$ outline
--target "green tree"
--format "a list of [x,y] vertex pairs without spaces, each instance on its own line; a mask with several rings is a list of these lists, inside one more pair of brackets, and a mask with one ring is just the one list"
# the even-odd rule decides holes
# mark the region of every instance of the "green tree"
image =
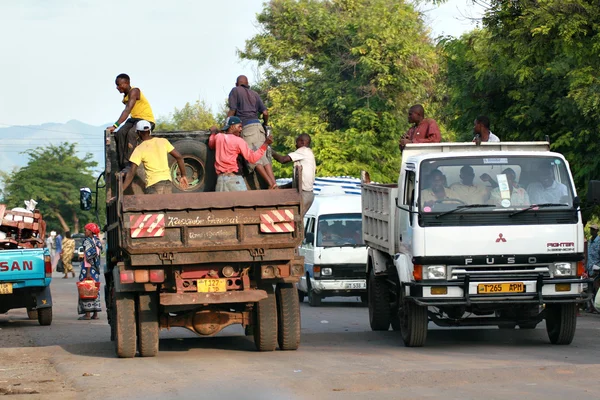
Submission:
[[361,169],[368,169],[374,179],[385,181],[396,180],[400,155],[397,139],[407,130],[406,113],[411,104],[422,103],[430,115],[435,117],[437,59],[435,49],[428,36],[421,17],[410,3],[394,0],[273,0],[267,3],[257,19],[262,32],[247,41],[245,48],[240,54],[242,58],[256,61],[266,67],[264,80],[258,85],[266,96],[276,139],[276,149],[282,151],[293,149],[294,137],[303,132],[311,134],[320,175],[358,175]]
[[[4,186],[3,195],[5,203],[10,207],[23,207],[23,200],[33,199],[38,202],[37,208],[42,212],[49,229],[60,230],[69,230],[74,233],[80,232],[80,221],[93,221],[96,217],[90,212],[84,212],[79,210],[79,187],[86,187],[94,188],[96,180],[92,171],[98,164],[92,160],[92,154],[88,153],[82,158],[76,157],[76,144],[66,142],[59,145],[51,145],[26,151],[29,161],[27,165],[10,173],[2,175]],[[98,204],[103,206],[104,202],[100,199]]]
[[211,126],[216,124],[216,120],[204,101],[197,100],[195,103],[191,104],[188,102],[180,109],[175,108],[175,111],[168,117],[160,117],[157,122],[156,131],[162,132],[171,131],[183,131],[204,130],[208,130]]

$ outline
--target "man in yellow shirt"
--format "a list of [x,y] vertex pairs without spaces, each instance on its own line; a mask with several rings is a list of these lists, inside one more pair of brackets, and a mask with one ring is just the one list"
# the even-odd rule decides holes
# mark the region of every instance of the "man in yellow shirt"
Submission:
[[146,179],[146,183],[145,194],[167,194],[172,192],[172,185],[168,160],[168,154],[170,154],[176,159],[181,176],[179,182],[182,189],[187,189],[188,183],[185,173],[185,168],[182,156],[171,144],[167,139],[161,138],[156,138],[151,136],[151,125],[149,121],[141,120],[135,126],[141,142],[135,149],[131,155],[130,160],[130,169],[127,173],[123,187],[123,191],[130,185],[134,178],[138,167],[143,163],[145,169]]
[[137,122],[144,120],[149,122],[153,131],[155,127],[155,119],[150,104],[140,89],[130,85],[130,77],[126,74],[119,74],[116,78],[115,82],[117,90],[124,95],[122,102],[125,107],[118,119],[112,126],[107,128],[107,130],[114,133],[116,141],[118,157],[119,169],[121,170],[128,166],[130,156],[137,144],[136,126]]
[[452,184],[451,189],[457,194],[457,198],[464,202],[466,204],[487,204],[490,197],[490,188],[475,184],[474,181],[475,175],[474,170],[470,165],[465,165],[460,170],[460,176],[461,182]]

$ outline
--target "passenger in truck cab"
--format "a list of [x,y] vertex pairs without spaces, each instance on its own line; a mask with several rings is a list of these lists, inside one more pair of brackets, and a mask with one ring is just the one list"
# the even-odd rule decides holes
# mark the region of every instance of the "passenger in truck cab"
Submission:
[[[497,178],[497,182],[492,180],[488,174],[484,174],[480,177],[483,181],[491,181],[493,186],[497,186],[491,192],[489,203],[499,207],[503,206],[503,200],[509,200],[510,202],[509,206],[530,206],[530,200],[527,191],[519,186],[516,177],[515,171],[511,168],[505,168]],[[502,181],[505,176],[507,186],[503,187]]]
[[539,182],[535,182],[528,185],[527,190],[530,199],[533,204],[556,203],[565,203],[569,202],[569,192],[567,186],[555,180],[554,171],[551,165],[547,164],[543,164],[539,170],[538,175]]
[[[135,149],[131,155],[130,160],[130,168],[125,178],[123,189],[124,190],[131,184],[136,174],[138,167],[143,164],[146,176],[146,187],[144,192],[147,194],[165,194],[172,193],[172,187],[171,176],[168,161],[168,154],[172,155],[176,159],[179,169],[179,173],[185,173],[185,166],[181,155],[171,144],[167,139],[151,137],[151,124],[147,121],[139,121],[135,126],[141,142]],[[180,186],[184,191],[188,186],[186,175],[181,175],[179,180]]]
[[430,187],[425,189],[421,190],[421,205],[430,207],[439,202],[446,202],[450,203],[453,201],[459,203],[459,199],[458,194],[451,188],[445,187],[446,181],[445,175],[439,169],[434,169],[429,175],[428,179]]
[[257,150],[253,151],[249,148],[247,143],[240,137],[242,130],[242,121],[237,116],[231,116],[226,119],[224,127],[221,129],[224,133],[217,133],[215,129],[211,129],[211,134],[208,143],[209,148],[215,150],[215,168],[217,175],[217,182],[215,191],[219,192],[240,191],[246,191],[247,187],[238,163],[238,155],[242,155],[249,163],[254,163],[260,159],[265,153],[268,147],[272,142],[272,137],[268,136],[263,143]]
[[462,201],[466,204],[486,204],[490,197],[490,189],[484,186],[475,184],[474,181],[475,175],[474,170],[470,165],[465,165],[460,170],[460,175],[461,182],[458,182],[451,185],[451,189],[456,193],[458,199]]

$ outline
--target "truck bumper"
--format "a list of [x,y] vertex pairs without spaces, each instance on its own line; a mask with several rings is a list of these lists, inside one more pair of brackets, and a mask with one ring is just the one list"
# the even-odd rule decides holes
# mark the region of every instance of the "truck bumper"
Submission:
[[266,291],[262,290],[246,290],[244,291],[231,291],[220,293],[196,293],[192,292],[186,293],[160,293],[160,304],[164,306],[189,305],[219,304],[234,303],[248,303],[257,302],[268,297]]
[[[354,296],[359,295],[362,293],[366,293],[366,279],[347,279],[325,280],[315,280],[314,278],[310,278],[310,287],[313,289],[315,293],[342,296]],[[307,286],[305,282],[298,285],[301,289]],[[302,277],[302,280],[306,281],[306,277]]]
[[[412,282],[408,284],[410,294],[407,294],[406,299],[419,305],[430,306],[488,304],[499,303],[512,304],[578,303],[588,301],[593,295],[584,291],[591,281],[577,278],[545,279],[540,276],[535,280],[513,281],[505,279],[501,281],[478,281],[472,282],[467,275],[464,281],[436,281]],[[501,283],[512,283],[516,282],[523,283],[526,291],[519,293],[478,294],[478,284]],[[432,294],[432,288],[446,288],[446,294]],[[570,285],[569,290],[556,290],[558,285]]]

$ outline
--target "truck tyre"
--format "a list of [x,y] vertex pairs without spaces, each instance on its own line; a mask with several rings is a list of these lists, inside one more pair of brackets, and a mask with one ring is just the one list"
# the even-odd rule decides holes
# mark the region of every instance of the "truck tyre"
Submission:
[[567,345],[571,343],[574,337],[576,329],[577,313],[575,304],[551,304],[546,306],[546,328],[551,343],[559,345]]
[[321,302],[322,298],[320,294],[311,289],[309,289],[308,294],[308,301],[310,306],[313,307],[317,307],[321,306]]
[[137,313],[137,323],[138,349],[141,357],[153,357],[157,355],[159,348],[159,333],[158,308],[158,298],[157,293],[150,292],[152,293],[142,293],[138,296]]
[[136,331],[135,304],[135,295],[131,293],[116,292],[115,295],[115,308],[114,312],[115,334],[115,348],[117,356],[121,358],[133,358],[136,353],[137,338]]
[[370,326],[373,331],[388,331],[391,321],[390,314],[389,289],[384,279],[375,276],[373,269],[371,269],[369,274],[367,290],[368,301],[369,319]]
[[174,142],[173,146],[183,157],[186,170],[186,175],[188,179],[189,185],[188,189],[184,191],[179,186],[177,179],[178,166],[174,157],[168,155],[170,172],[173,182],[173,193],[190,192],[203,192],[207,186],[207,177],[208,179],[207,168],[208,164],[207,159],[208,150],[205,144],[192,139],[184,139]]
[[406,347],[422,347],[425,343],[427,335],[428,325],[428,320],[427,307],[408,302],[405,301],[400,312],[400,330],[402,338]]
[[277,331],[277,308],[276,297],[272,285],[268,284],[260,288],[266,291],[268,296],[267,298],[255,303],[254,314],[254,326],[253,330],[254,334],[254,341],[258,351],[273,351],[276,349],[278,336]]
[[31,320],[37,320],[38,318],[38,314],[37,310],[33,309],[28,309],[27,312],[28,318]]
[[298,290],[298,295],[299,303],[303,303],[306,295],[305,292],[304,292],[299,289]]
[[37,315],[38,323],[42,326],[47,326],[51,325],[53,317],[52,308],[53,307],[49,307],[45,308],[37,309]]
[[300,319],[299,300],[297,294],[297,290],[294,284],[290,283],[281,283],[277,285],[276,291],[278,331],[278,343],[280,350],[296,350],[300,344],[301,318]]

